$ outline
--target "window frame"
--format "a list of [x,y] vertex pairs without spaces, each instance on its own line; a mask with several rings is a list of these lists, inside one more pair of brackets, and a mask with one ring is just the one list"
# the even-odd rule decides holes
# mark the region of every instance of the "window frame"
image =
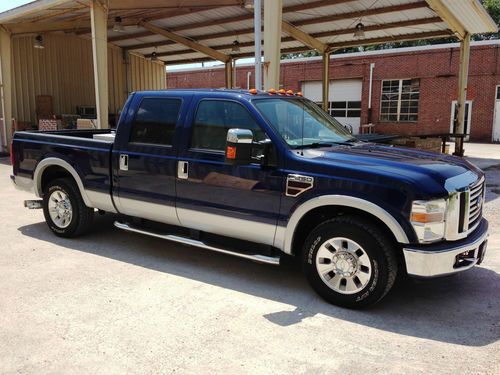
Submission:
[[257,120],[252,112],[243,104],[239,101],[234,99],[222,98],[202,98],[196,105],[196,110],[195,110],[191,124],[190,137],[187,149],[190,151],[207,153],[221,155],[225,155],[225,150],[219,150],[202,148],[192,147],[193,136],[196,124],[196,120],[200,105],[204,102],[209,101],[214,101],[231,102],[235,103],[244,108],[250,116],[266,135],[270,139],[269,135],[267,133]]
[[[390,79],[381,79],[380,96],[380,102],[379,121],[383,123],[395,123],[393,122],[402,123],[418,123],[419,119],[420,105],[420,93],[421,95],[420,87],[420,83],[421,79],[419,78],[412,78]],[[401,120],[401,107],[402,103],[403,87],[403,81],[408,81],[418,80],[419,84],[418,86],[419,90],[418,89],[419,98],[416,100],[418,105],[418,109],[416,114],[417,118],[416,120]],[[384,91],[383,93],[384,86],[384,82],[390,82],[393,81],[398,81],[398,92],[397,105],[396,120],[382,119],[383,114],[382,105],[384,101],[383,99]],[[415,101],[410,98],[410,102]],[[387,117],[391,113],[386,113]]]
[[[141,98],[139,103],[132,119],[130,123],[129,135],[128,140],[128,144],[135,145],[155,147],[169,148],[173,148],[175,141],[175,137],[179,123],[182,111],[182,108],[184,101],[183,97],[158,96],[145,96]],[[133,127],[140,108],[142,104],[146,99],[167,100],[176,100],[180,101],[178,113],[175,121],[174,128],[174,133],[172,139],[172,144],[150,143],[146,142],[142,142],[132,141],[131,139],[133,131]]]

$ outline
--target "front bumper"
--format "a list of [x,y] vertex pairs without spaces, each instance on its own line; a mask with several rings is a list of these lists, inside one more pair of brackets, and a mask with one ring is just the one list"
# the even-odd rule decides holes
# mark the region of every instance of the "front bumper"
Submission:
[[445,242],[434,245],[407,247],[403,248],[404,255],[407,271],[410,276],[425,277],[433,277],[442,276],[464,271],[482,262],[486,250],[488,234],[488,221],[483,218],[475,231],[463,240],[450,242]]

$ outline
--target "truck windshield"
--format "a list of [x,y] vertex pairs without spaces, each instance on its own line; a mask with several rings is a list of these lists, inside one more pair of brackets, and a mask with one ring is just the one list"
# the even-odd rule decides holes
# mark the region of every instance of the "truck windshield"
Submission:
[[342,144],[358,142],[339,122],[319,108],[316,104],[306,99],[290,98],[270,98],[268,99],[254,99],[253,103],[257,109],[288,144],[294,149],[311,147],[328,146],[335,144]]

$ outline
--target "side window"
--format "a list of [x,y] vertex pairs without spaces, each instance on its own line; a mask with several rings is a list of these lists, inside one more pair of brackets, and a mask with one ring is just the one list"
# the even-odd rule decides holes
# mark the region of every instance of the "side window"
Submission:
[[218,100],[204,100],[199,103],[193,126],[193,131],[191,141],[191,148],[214,150],[224,150],[226,142],[227,132],[229,128],[239,128],[252,130],[255,141],[260,141],[266,139],[266,135],[252,117],[248,110],[240,104],[235,102]]
[[181,99],[159,98],[145,98],[141,101],[132,125],[130,137],[130,142],[164,145],[172,145],[175,128],[177,121],[181,104]]

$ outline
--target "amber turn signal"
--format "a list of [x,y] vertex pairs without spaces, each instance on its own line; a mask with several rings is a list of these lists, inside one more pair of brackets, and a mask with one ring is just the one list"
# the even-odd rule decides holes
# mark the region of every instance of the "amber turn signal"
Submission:
[[232,146],[227,146],[226,155],[227,159],[235,159],[236,157],[236,147]]
[[415,212],[411,214],[411,221],[413,222],[424,223],[439,222],[443,220],[445,215],[441,212],[431,213],[425,213]]

